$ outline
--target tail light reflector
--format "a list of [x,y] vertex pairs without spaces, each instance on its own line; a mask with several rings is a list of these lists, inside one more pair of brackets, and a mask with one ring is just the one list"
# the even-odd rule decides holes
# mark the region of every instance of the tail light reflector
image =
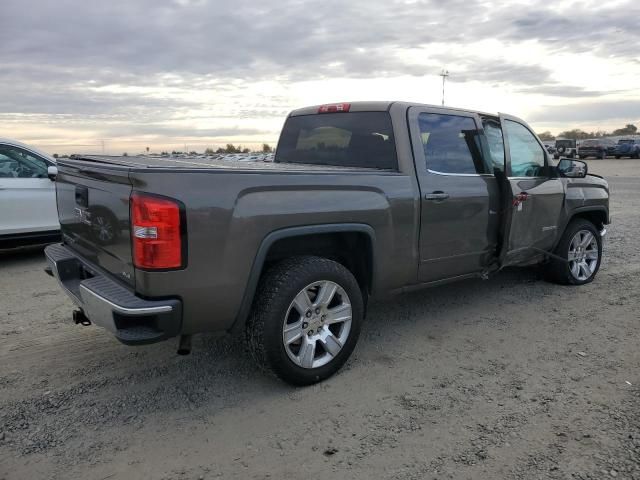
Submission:
[[171,269],[183,267],[183,247],[180,205],[177,201],[163,197],[159,197],[145,194],[133,193],[130,198],[130,208],[132,239],[133,259],[134,267],[144,269]]

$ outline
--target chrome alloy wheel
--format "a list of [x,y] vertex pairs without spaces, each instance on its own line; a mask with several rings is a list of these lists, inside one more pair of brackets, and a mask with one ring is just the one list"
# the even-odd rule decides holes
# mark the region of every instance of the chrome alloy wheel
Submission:
[[320,367],[327,364],[337,356],[347,341],[351,329],[352,317],[352,309],[350,300],[344,289],[334,282],[328,281],[318,281],[307,286],[297,294],[287,310],[283,326],[283,343],[288,357],[298,366],[309,369]]
[[573,277],[580,281],[585,281],[591,277],[597,266],[599,258],[599,252],[597,240],[591,231],[587,230],[579,230],[573,237],[569,245],[568,254],[569,268]]

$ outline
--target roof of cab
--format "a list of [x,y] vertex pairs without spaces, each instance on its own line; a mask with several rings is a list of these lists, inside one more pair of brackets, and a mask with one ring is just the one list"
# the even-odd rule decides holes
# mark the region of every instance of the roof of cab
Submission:
[[[387,111],[395,104],[403,106],[407,108],[415,106],[418,107],[427,107],[435,109],[473,113],[477,113],[481,115],[495,116],[498,114],[492,113],[487,113],[475,110],[457,108],[445,106],[425,104],[415,102],[393,101],[359,101],[355,102],[336,102],[328,105],[347,103],[350,105],[349,112],[360,112]],[[293,110],[289,116],[297,116],[317,114],[319,108],[323,105],[314,105]]]

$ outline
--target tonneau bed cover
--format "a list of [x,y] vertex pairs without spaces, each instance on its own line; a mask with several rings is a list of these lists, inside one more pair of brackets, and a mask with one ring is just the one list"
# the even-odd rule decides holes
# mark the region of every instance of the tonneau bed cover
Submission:
[[[380,169],[361,167],[350,167],[331,165],[306,164],[239,160],[219,158],[183,158],[152,156],[117,156],[95,155],[72,156],[69,160],[91,162],[129,167],[135,169],[157,169],[176,168],[188,170],[203,169],[234,170],[289,171],[289,172],[304,171],[375,171]],[[64,164],[68,159],[59,159]]]

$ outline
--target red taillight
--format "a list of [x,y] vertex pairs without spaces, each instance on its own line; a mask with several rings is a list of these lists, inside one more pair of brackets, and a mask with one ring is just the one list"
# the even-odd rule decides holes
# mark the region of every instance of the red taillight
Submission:
[[349,103],[340,103],[334,104],[323,105],[318,108],[318,113],[328,113],[345,112],[349,112],[351,104]]
[[166,269],[179,268],[183,266],[183,255],[180,208],[179,203],[171,199],[136,193],[132,193],[130,202],[133,257],[134,267],[145,269]]

